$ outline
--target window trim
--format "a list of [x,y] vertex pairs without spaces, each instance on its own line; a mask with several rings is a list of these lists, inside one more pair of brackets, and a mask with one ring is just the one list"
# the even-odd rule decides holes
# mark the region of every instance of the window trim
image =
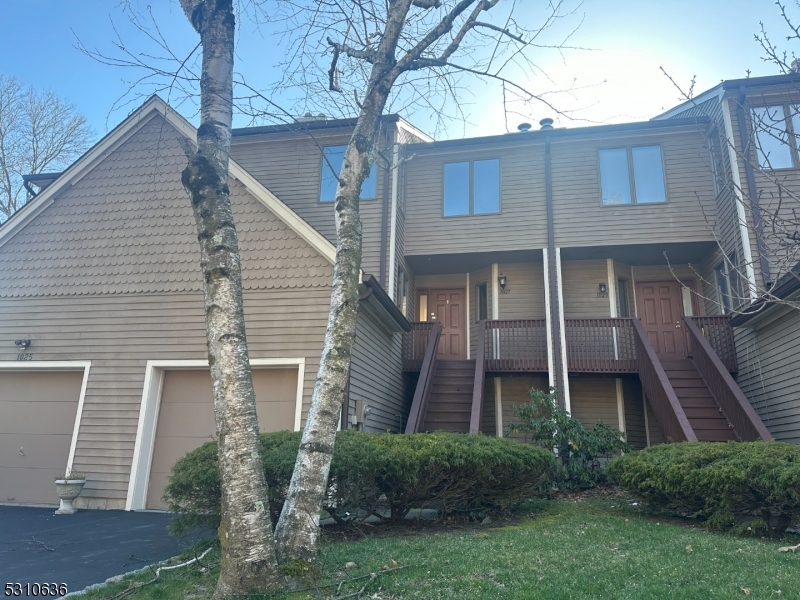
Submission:
[[[337,148],[342,147],[346,149],[348,144],[332,144],[321,146],[319,181],[317,199],[317,204],[331,204],[335,203],[335,197],[331,200],[322,200],[323,182],[323,177],[324,171],[327,165],[327,161],[325,155],[325,150],[329,148]],[[377,200],[379,196],[378,181],[379,177],[377,161],[372,163],[370,169],[375,169],[375,195],[368,197],[360,196],[359,200]],[[338,173],[335,175],[338,177]]]
[[[600,206],[603,208],[618,208],[639,206],[652,207],[670,205],[668,190],[669,189],[663,146],[659,141],[658,143],[622,145],[603,147],[597,148],[596,159]],[[633,148],[646,148],[655,146],[659,148],[664,186],[664,192],[665,200],[662,202],[651,202],[641,203],[637,202],[636,195],[635,177],[632,152]],[[627,157],[629,186],[631,193],[631,204],[605,204],[603,201],[602,178],[602,172],[600,164],[600,152],[604,150],[616,150],[625,148],[627,152]]]
[[[792,102],[778,102],[766,104],[753,105],[749,105],[748,116],[750,120],[751,140],[754,156],[754,168],[760,171],[779,172],[783,172],[800,169],[800,142],[797,138],[798,133],[794,129],[794,123],[792,117]],[[784,122],[787,134],[792,166],[775,168],[760,165],[758,154],[759,150],[757,142],[755,119],[753,114],[756,109],[766,109],[776,106],[781,106],[784,113]],[[797,115],[800,119],[800,103],[795,104],[798,108]]]
[[[453,218],[476,217],[493,216],[502,214],[502,159],[498,156],[484,157],[465,160],[449,161],[442,163],[441,174],[441,217],[448,219]],[[498,210],[495,212],[490,212],[474,213],[474,163],[479,162],[496,160],[498,164]],[[466,162],[469,166],[469,197],[468,202],[469,212],[464,214],[449,215],[445,214],[445,166],[452,164],[461,164]]]

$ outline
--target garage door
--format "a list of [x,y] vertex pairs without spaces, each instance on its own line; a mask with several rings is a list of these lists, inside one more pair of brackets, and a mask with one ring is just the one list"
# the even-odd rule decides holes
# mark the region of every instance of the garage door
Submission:
[[[210,375],[206,370],[165,371],[148,488],[146,507],[152,509],[167,508],[161,499],[172,467],[179,458],[211,439],[215,432],[211,380]],[[252,371],[257,403],[257,411],[260,430],[266,432],[294,429],[297,388],[297,368],[282,369],[256,369]]]
[[53,481],[57,475],[63,475],[66,469],[84,371],[56,372],[0,372],[0,502],[28,504],[58,504]]

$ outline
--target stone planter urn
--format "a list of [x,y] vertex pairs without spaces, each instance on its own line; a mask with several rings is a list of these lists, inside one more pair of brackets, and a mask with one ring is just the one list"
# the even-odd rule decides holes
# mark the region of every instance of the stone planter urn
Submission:
[[78,510],[73,506],[72,502],[79,496],[86,481],[85,478],[73,478],[56,479],[55,482],[57,494],[60,499],[60,505],[55,514],[74,514]]

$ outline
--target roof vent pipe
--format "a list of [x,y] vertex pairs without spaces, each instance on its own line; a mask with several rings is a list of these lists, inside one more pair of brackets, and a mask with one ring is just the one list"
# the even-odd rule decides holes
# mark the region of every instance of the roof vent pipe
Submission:
[[533,126],[529,123],[525,122],[518,125],[518,131],[523,132],[529,132],[532,127]]
[[545,118],[539,121],[541,131],[542,130],[552,130],[553,128],[553,124],[554,120],[551,118]]

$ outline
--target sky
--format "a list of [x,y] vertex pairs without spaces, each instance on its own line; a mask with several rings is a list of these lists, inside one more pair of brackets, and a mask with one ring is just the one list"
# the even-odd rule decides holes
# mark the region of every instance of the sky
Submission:
[[[776,66],[763,62],[761,49],[753,39],[761,21],[777,43],[791,53],[792,43],[786,41],[786,27],[773,0],[584,0],[574,13],[549,31],[547,41],[556,41],[577,28],[568,43],[580,49],[561,51],[544,50],[535,57],[539,74],[524,81],[527,88],[544,92],[554,109],[541,104],[519,107],[518,114],[505,115],[499,88],[489,83],[469,82],[463,103],[467,119],[449,121],[441,128],[423,110],[406,110],[403,116],[438,139],[497,134],[514,129],[523,121],[534,123],[545,117],[555,117],[557,126],[567,127],[646,120],[681,102],[681,94],[662,72],[661,67],[685,90],[695,76],[697,94],[726,79],[776,74]],[[141,103],[149,88],[141,84],[125,95],[141,71],[105,64],[86,55],[78,46],[109,56],[123,56],[116,44],[118,36],[135,55],[153,50],[140,31],[130,25],[118,0],[3,0],[0,9],[0,73],[37,88],[50,88],[83,112],[99,138]],[[273,33],[242,20],[237,38],[236,70],[256,87],[264,88],[279,75]],[[146,14],[150,5],[160,31],[176,54],[190,50],[199,40],[175,0],[130,0],[139,12]],[[541,15],[541,0],[523,0],[522,17],[533,22]],[[185,117],[198,124],[194,105],[175,97],[169,99]],[[240,114],[233,125],[246,126],[250,120]]]

